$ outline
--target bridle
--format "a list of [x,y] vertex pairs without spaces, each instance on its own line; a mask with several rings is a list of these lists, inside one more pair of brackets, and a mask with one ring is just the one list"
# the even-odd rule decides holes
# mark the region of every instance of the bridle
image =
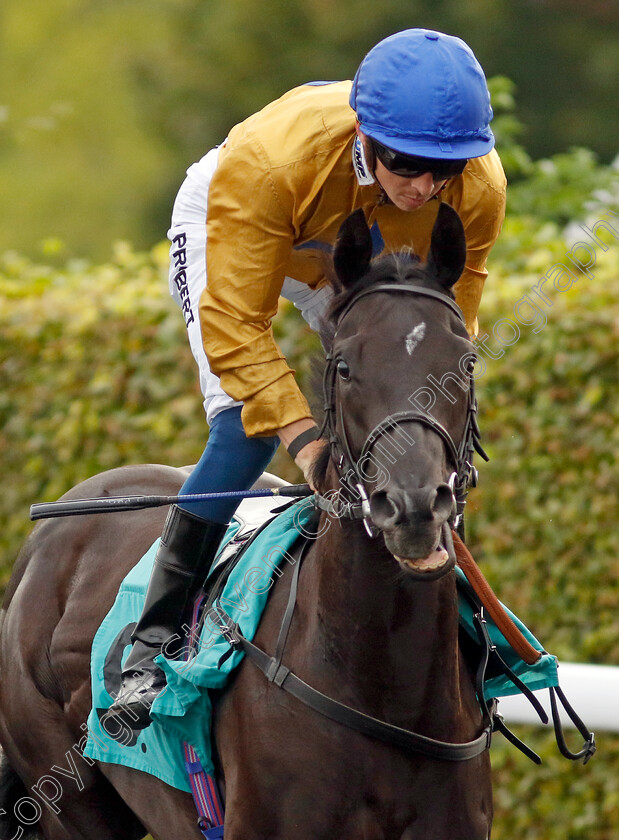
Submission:
[[[488,722],[480,734],[472,740],[462,743],[444,742],[401,728],[358,711],[327,696],[303,681],[282,663],[283,656],[297,598],[297,589],[302,559],[310,540],[305,543],[293,570],[288,602],[281,624],[275,655],[270,656],[243,635],[238,625],[219,606],[215,620],[232,649],[239,646],[250,660],[263,672],[269,681],[280,687],[320,714],[347,727],[411,753],[433,759],[458,762],[471,760],[489,749],[496,717],[494,700],[484,706]],[[340,494],[338,503],[317,493],[314,498],[318,508],[354,519],[362,519],[370,536],[376,535],[372,528],[368,492],[358,466],[387,429],[410,421],[421,423],[439,436],[455,469],[451,486],[460,516],[474,469],[472,463],[473,452],[477,451],[487,458],[479,443],[479,430],[475,416],[477,408],[473,387],[473,374],[469,372],[467,416],[460,443],[456,445],[447,429],[427,413],[415,410],[399,411],[379,422],[365,439],[358,462],[353,457],[341,404],[336,399],[337,354],[329,353],[326,359],[323,386],[325,416],[320,436],[326,435],[344,493],[351,493],[350,479],[357,490],[357,501]],[[383,283],[366,287],[353,296],[338,316],[333,342],[345,317],[360,299],[376,292],[406,292],[433,298],[447,306],[464,322],[461,310],[450,298],[443,294],[420,286]],[[488,657],[481,663],[478,677],[482,686]]]
[[[401,428],[402,424],[410,422],[420,423],[440,437],[454,471],[449,482],[454,499],[453,513],[449,524],[457,529],[461,523],[468,489],[476,484],[477,472],[472,463],[475,451],[485,460],[489,460],[481,445],[477,414],[477,403],[474,387],[473,364],[469,368],[467,386],[467,408],[464,428],[457,446],[448,430],[426,411],[411,409],[393,413],[378,423],[367,436],[357,460],[353,455],[346,426],[342,404],[336,400],[338,366],[342,359],[337,352],[328,352],[323,380],[324,414],[321,437],[326,437],[331,451],[331,459],[337,470],[341,486],[334,498],[318,495],[317,506],[339,518],[362,519],[369,535],[376,536],[376,531],[371,522],[369,496],[362,469],[376,443],[390,430],[397,429],[404,438],[408,437]],[[396,283],[381,283],[364,288],[354,295],[339,314],[332,342],[333,346],[343,321],[352,308],[364,297],[380,292],[408,293],[437,300],[450,309],[464,323],[462,311],[452,299],[443,293],[421,286]],[[470,361],[475,362],[472,352]]]

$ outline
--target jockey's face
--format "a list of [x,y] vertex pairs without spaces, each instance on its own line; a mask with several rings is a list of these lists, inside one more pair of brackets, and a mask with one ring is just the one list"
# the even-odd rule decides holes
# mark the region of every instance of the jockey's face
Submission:
[[435,182],[431,173],[427,172],[415,177],[411,178],[391,173],[380,161],[376,159],[374,175],[388,197],[397,208],[406,212],[411,212],[422,206],[437,194],[446,183],[447,179]]
[[392,203],[401,210],[405,212],[411,212],[422,206],[440,191],[449,178],[435,181],[431,172],[425,172],[412,177],[395,174],[386,167],[375,154],[369,139],[361,130],[357,123],[356,131],[363,144],[367,161],[374,161],[374,176]]

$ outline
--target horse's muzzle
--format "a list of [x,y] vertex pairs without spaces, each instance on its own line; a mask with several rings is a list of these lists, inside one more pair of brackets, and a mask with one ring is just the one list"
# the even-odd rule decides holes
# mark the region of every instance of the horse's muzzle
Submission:
[[426,486],[409,491],[398,488],[388,488],[372,493],[370,500],[371,519],[383,533],[386,546],[405,572],[421,580],[429,581],[438,579],[453,568],[455,561],[447,524],[453,512],[454,498],[450,486],[444,482],[435,487]]

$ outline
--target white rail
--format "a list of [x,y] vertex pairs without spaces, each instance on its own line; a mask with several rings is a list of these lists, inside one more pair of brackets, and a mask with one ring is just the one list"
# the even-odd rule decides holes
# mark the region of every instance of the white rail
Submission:
[[[588,728],[595,732],[600,731],[619,732],[619,667],[561,662],[559,668],[559,676],[560,686],[569,702]],[[508,726],[513,723],[540,724],[539,719],[533,708],[523,695],[500,698],[499,710]],[[551,717],[547,689],[535,694]],[[572,725],[568,717],[562,714],[561,719],[566,727]]]

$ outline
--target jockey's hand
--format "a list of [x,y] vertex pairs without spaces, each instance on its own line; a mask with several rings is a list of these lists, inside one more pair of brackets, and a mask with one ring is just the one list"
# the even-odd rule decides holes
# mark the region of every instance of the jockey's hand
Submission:
[[309,443],[304,447],[300,451],[295,459],[295,463],[300,468],[304,475],[306,481],[315,493],[316,489],[311,480],[311,467],[315,460],[322,450],[325,445],[325,440],[317,440]]
[[[294,459],[296,464],[302,471],[306,480],[314,492],[316,489],[309,479],[310,468],[314,460],[322,449],[324,445],[324,441],[318,440],[311,440],[297,453]],[[281,441],[286,448],[300,435],[308,430],[317,428],[315,422],[310,418],[304,418],[280,429],[278,435]]]

